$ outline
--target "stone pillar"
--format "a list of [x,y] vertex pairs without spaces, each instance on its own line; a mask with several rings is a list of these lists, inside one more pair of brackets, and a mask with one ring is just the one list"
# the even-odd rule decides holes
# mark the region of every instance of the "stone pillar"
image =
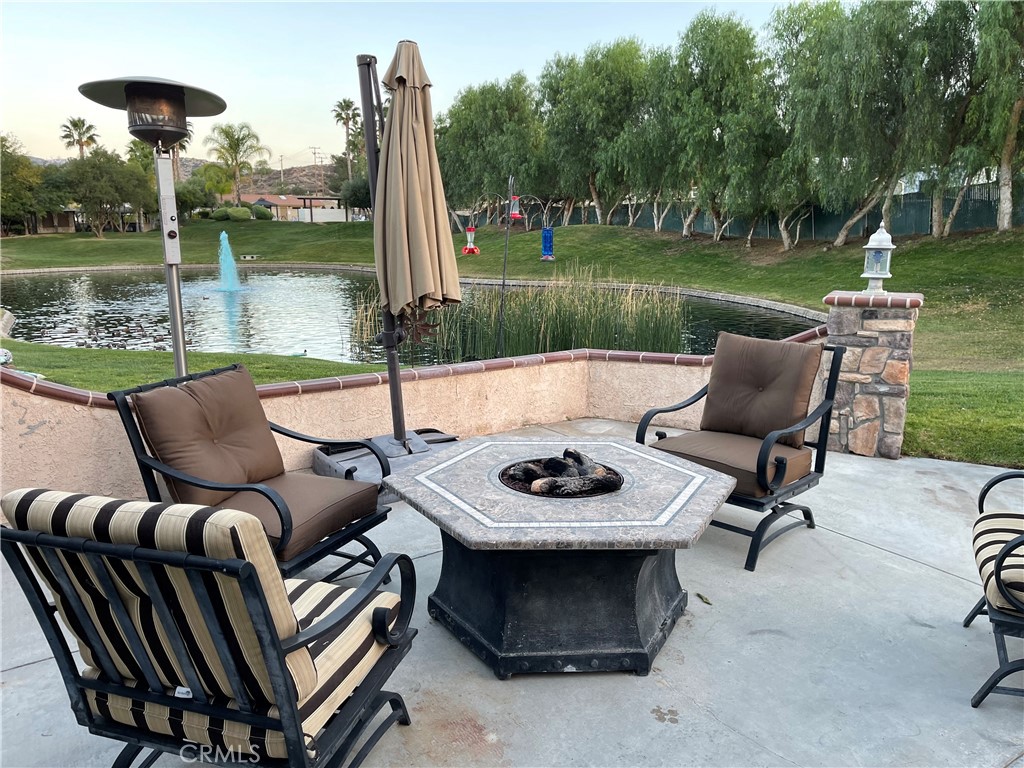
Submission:
[[828,450],[899,459],[903,439],[912,357],[912,338],[923,296],[915,293],[891,293],[873,294],[835,290],[823,300],[830,308],[827,324],[829,342],[847,347],[840,373],[828,442]]

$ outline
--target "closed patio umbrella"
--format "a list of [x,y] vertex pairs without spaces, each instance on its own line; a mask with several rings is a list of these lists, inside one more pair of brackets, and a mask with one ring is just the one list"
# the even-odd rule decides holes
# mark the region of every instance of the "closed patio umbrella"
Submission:
[[397,346],[406,335],[402,325],[409,325],[421,311],[460,301],[461,293],[442,180],[435,147],[430,92],[431,85],[415,42],[401,41],[382,81],[391,94],[391,101],[379,146],[376,126],[380,113],[380,95],[376,80],[375,57],[364,55],[358,58],[371,191],[374,204],[374,249],[384,331],[378,338],[386,350],[394,434],[391,440],[382,440],[385,451],[394,456],[428,449],[416,435],[406,433],[402,399]]

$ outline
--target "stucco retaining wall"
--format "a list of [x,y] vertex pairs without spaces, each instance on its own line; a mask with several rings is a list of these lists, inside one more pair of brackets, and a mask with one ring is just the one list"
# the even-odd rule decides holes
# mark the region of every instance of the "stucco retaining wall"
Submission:
[[[679,402],[708,382],[712,357],[596,350],[570,351],[402,371],[407,428],[431,427],[463,437],[496,433],[528,425],[591,417],[637,422],[648,408]],[[145,493],[116,411],[103,395],[37,380],[0,368],[0,449],[0,493],[20,487],[33,486],[137,498]],[[391,432],[389,392],[384,374],[364,374],[330,379],[265,385],[258,387],[267,418],[299,431],[330,438],[365,437]],[[311,446],[279,437],[287,469],[310,467]],[[699,426],[700,407],[660,418],[654,424],[693,428]],[[826,334],[823,326],[793,337],[795,341],[820,342]]]

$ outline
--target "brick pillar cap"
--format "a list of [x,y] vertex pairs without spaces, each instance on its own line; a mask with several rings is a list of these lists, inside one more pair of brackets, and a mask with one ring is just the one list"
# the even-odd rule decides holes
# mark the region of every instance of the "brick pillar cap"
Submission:
[[827,305],[841,307],[869,307],[903,309],[913,309],[921,307],[925,301],[921,293],[893,293],[871,294],[854,291],[834,291],[824,297],[823,302]]

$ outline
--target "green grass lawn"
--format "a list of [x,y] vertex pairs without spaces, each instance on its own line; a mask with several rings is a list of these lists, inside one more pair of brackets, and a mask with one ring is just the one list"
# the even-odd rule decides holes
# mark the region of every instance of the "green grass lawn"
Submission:
[[[887,290],[920,292],[926,297],[917,329],[905,452],[911,454],[1015,466],[1024,466],[1024,282],[1024,229],[955,236],[940,242],[927,237],[897,238]],[[656,234],[645,230],[589,225],[555,229],[555,263],[540,262],[540,230],[513,232],[509,243],[508,277],[522,279],[543,279],[588,266],[600,280],[674,285],[761,297],[826,311],[821,299],[832,290],[862,290],[863,240],[838,249],[805,242],[789,253],[781,253],[777,241],[759,241],[749,250],[741,239],[714,244],[706,236],[683,241],[677,233]],[[262,263],[298,262],[373,265],[372,223],[314,225],[280,222],[226,222],[194,221],[181,228],[183,263],[215,264],[221,230],[228,232],[234,254],[257,254]],[[101,240],[89,233],[4,239],[0,252],[0,269],[163,264],[159,233],[109,234]],[[169,353],[46,349],[36,352],[16,350],[17,366],[45,373],[53,380],[102,391],[166,376],[171,367]],[[297,358],[245,356],[266,359],[252,365],[260,382],[339,375],[340,364]],[[504,231],[489,226],[476,232],[481,255],[459,257],[460,274],[465,277],[501,277]],[[194,354],[196,366],[211,367],[238,357]],[[465,237],[455,235],[456,253],[460,253]],[[131,366],[153,366],[151,375]]]

